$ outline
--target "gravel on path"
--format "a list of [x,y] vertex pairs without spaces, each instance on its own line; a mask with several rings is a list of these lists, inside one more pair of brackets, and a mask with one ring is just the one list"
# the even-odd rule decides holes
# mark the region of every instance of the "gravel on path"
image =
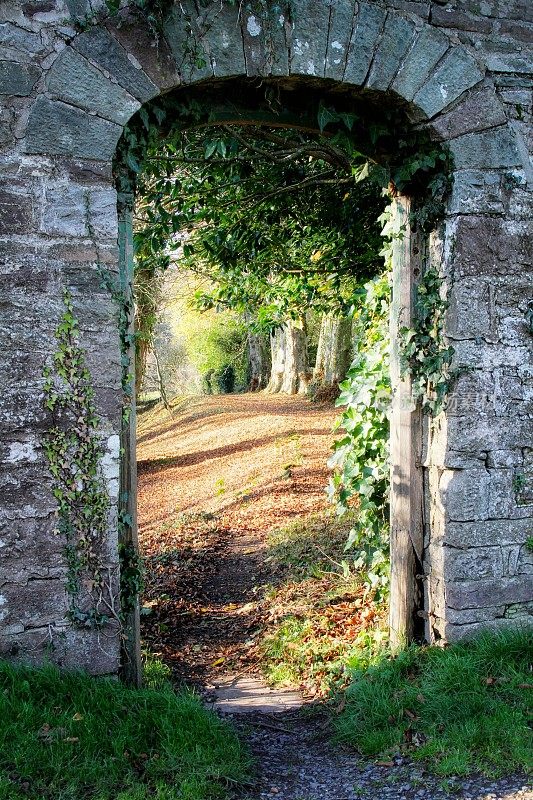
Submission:
[[495,779],[480,776],[441,778],[428,773],[422,764],[398,757],[385,765],[367,760],[331,741],[331,733],[326,716],[310,716],[305,708],[300,711],[271,715],[251,714],[225,715],[237,728],[251,750],[256,762],[257,776],[255,785],[244,793],[235,796],[245,800],[453,800],[533,800],[532,786],[525,775],[513,775]]

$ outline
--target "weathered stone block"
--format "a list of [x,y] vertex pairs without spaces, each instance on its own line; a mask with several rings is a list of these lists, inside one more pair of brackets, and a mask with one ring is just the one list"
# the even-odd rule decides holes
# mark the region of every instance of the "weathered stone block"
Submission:
[[477,170],[461,170],[455,172],[453,177],[454,181],[448,209],[450,214],[472,214],[489,213],[504,214],[504,201],[500,173]]
[[90,14],[93,13],[90,0],[66,0],[66,4],[72,20],[79,23],[83,23]]
[[348,50],[344,79],[348,83],[359,85],[363,84],[368,73],[374,53],[376,45],[386,19],[386,13],[383,9],[361,2],[354,32]]
[[357,3],[340,0],[334,0],[330,5],[330,16],[328,42],[326,54],[324,76],[338,81],[343,79],[351,36],[354,29],[357,11]]
[[[2,393],[3,405],[3,427],[5,432],[30,429],[35,430],[44,429],[49,422],[48,416],[42,407],[42,397],[37,386],[27,387],[20,386],[10,388],[5,386]],[[26,506],[22,506],[18,509],[17,514],[31,514]]]
[[45,659],[65,669],[82,669],[93,675],[112,675],[118,672],[120,664],[120,636],[118,631],[112,627],[106,632],[105,645],[102,644],[102,635],[98,631],[78,629],[59,623],[50,627],[45,627],[34,630],[25,630],[0,640],[0,656],[9,658],[11,662],[42,664]]
[[453,339],[468,339],[482,336],[491,340],[496,340],[496,322],[494,306],[494,292],[490,283],[476,278],[464,278],[454,284],[449,294],[449,307],[447,319],[447,334]]
[[446,595],[448,607],[462,609],[491,606],[504,604],[529,602],[533,596],[533,575],[531,576],[476,580],[448,583]]
[[117,143],[122,131],[121,127],[109,121],[92,116],[80,110],[59,102],[54,102],[40,96],[32,108],[28,123],[25,146],[25,153],[59,154],[74,157],[93,159],[97,161],[108,161],[113,157]]
[[241,30],[239,23],[238,9],[229,5],[222,5],[213,10],[212,14],[205,24],[210,27],[209,36],[209,48],[212,67],[215,76],[241,76],[246,74],[246,68]]
[[46,579],[57,577],[64,583],[66,568],[64,556],[65,542],[54,532],[58,521],[54,513],[47,517],[10,520],[0,522],[0,571],[4,582],[27,584],[28,581],[39,578]]
[[240,13],[241,25],[241,31],[246,69],[246,74],[250,76],[261,75],[287,75],[289,71],[289,56],[292,31],[292,24],[287,8],[274,5],[266,9],[255,3],[241,9]]
[[86,203],[87,193],[77,186],[70,184],[62,186],[48,187],[45,192],[40,229],[45,233],[73,237],[82,237],[87,235],[87,223],[88,215]]
[[0,23],[0,51],[5,52],[7,49],[19,51],[24,54],[36,54],[41,53],[45,50],[40,34],[28,31],[10,22]]
[[[494,417],[496,404],[495,395],[495,388],[493,376],[480,369],[472,369],[458,376],[447,403],[446,410],[448,417],[460,416],[464,419],[473,420],[480,417]],[[485,467],[485,453],[481,456],[476,451],[460,450],[460,443],[456,443],[456,449],[463,453],[470,454],[470,460],[469,467],[481,465],[473,463],[474,457],[482,458]],[[448,466],[450,449],[445,442],[446,452],[443,462]]]
[[523,544],[531,532],[531,522],[526,519],[490,519],[483,522],[447,522],[443,537],[444,542],[454,547],[469,548],[490,547],[496,545],[506,546]]
[[158,94],[158,88],[146,74],[139,63],[127,53],[106,28],[100,27],[95,27],[74,38],[73,47],[82,55],[100,65],[112,75],[128,93],[143,103],[149,100]]
[[101,290],[97,294],[93,291],[91,306],[86,305],[84,293],[84,282],[81,278],[81,288],[75,281],[72,286],[72,297],[74,312],[79,322],[81,333],[99,333],[105,336],[111,334],[119,334],[116,320],[116,307],[110,293]]
[[487,66],[492,72],[515,73],[527,75],[531,75],[531,55],[527,54],[524,55],[513,53],[500,52],[502,53],[488,53],[485,57]]
[[422,20],[427,21],[429,17],[429,4],[424,0],[388,0],[388,5],[394,9],[418,16]]
[[489,469],[494,468],[512,468],[522,466],[524,462],[523,454],[521,449],[516,448],[511,450],[497,450],[499,449],[492,450],[487,453],[487,466]]
[[[84,333],[83,340],[83,345],[86,352],[86,364],[94,378],[94,387],[114,390],[117,394],[121,394],[121,373],[120,354],[118,346],[118,332],[108,325],[108,329],[97,333]],[[106,340],[117,346],[108,348],[108,353],[104,349]]]
[[[504,518],[511,519],[520,515],[517,504],[517,493],[515,489],[515,471],[511,469],[492,469],[488,471],[490,475],[489,494],[489,516],[492,518]],[[527,514],[533,517],[533,509]]]
[[112,83],[97,69],[82,56],[71,48],[67,46],[54,63],[47,80],[47,88],[52,97],[74,105],[116,123],[125,124],[140,106],[140,103],[120,86]]
[[268,76],[271,72],[271,48],[269,47],[268,36],[253,10],[243,8],[241,14],[241,31],[246,69],[246,73],[249,77],[260,76]]
[[107,239],[116,240],[118,236],[117,192],[114,188],[92,190],[88,192],[88,209],[91,227],[94,234],[103,240]]
[[185,0],[180,6],[173,7],[165,22],[165,37],[168,43],[179,72],[181,81],[189,83],[213,77],[214,73],[210,55],[209,38],[202,23],[202,19],[193,3],[189,0]]
[[[529,443],[531,439],[531,420],[524,416],[514,417],[511,426],[507,417],[498,417],[490,414],[482,415],[478,414],[465,418],[450,416],[447,422],[448,434],[448,441],[453,444],[454,449],[487,451],[492,448],[503,449],[511,449],[524,446],[524,442]],[[522,359],[527,358],[527,352],[523,351],[521,355]]]
[[[24,276],[31,275],[31,268],[36,263],[41,265],[40,261],[35,262],[32,258],[28,270],[17,270],[16,265],[13,270],[7,271],[0,285],[9,286],[10,278],[16,286],[12,285],[8,296],[3,300],[0,321],[2,333],[5,337],[7,352],[3,355],[8,355],[11,346],[18,342],[22,348],[30,350],[39,345],[46,345],[52,331],[52,319],[59,319],[61,306],[61,291],[59,283],[59,270],[51,264],[49,276],[43,276],[42,286],[28,287],[23,285]],[[42,261],[42,268],[46,270],[46,260]],[[9,338],[10,324],[13,338]],[[27,378],[34,379],[33,374],[29,374]],[[48,289],[56,292],[48,294]]]
[[[47,14],[55,11],[57,7],[56,0],[25,0],[22,4],[22,11],[26,17],[33,17],[38,14]],[[59,19],[64,20],[63,16]]]
[[[474,452],[463,450],[457,450],[450,448],[446,448],[446,452],[442,459],[442,466],[451,469],[463,469],[478,468],[486,463],[486,454],[482,451]],[[475,407],[473,401],[468,406],[468,411],[471,411]],[[462,408],[462,404],[458,404],[458,408]],[[453,413],[453,408],[452,411],[446,413]]]
[[497,398],[497,413],[507,416],[523,414],[528,415],[531,410],[533,401],[531,383],[532,385],[533,366],[526,363],[515,368],[501,369],[494,375],[495,391]]
[[[90,266],[95,264],[95,252],[93,243],[83,242],[76,243],[65,241],[60,243],[49,243],[46,251],[48,256],[51,260],[55,258],[66,265],[63,269],[64,272],[70,268],[78,270],[80,265],[86,265]],[[112,273],[118,272],[118,246],[105,241],[99,249],[99,261],[101,265],[106,265],[106,268]]]
[[501,34],[508,35],[515,40],[522,41],[530,45],[533,40],[533,20],[528,24],[524,22],[522,23],[507,19],[503,19],[499,24],[499,31]]
[[448,519],[455,521],[484,520],[488,518],[488,500],[489,476],[486,470],[481,469],[471,470],[444,470],[441,476],[439,487],[442,507]]
[[429,118],[433,117],[453,102],[469,89],[481,81],[485,75],[473,57],[465,49],[456,47],[450,50],[438,65],[433,73],[414,97],[414,102]]
[[2,463],[7,464],[34,463],[43,458],[39,443],[35,436],[29,435],[14,438],[10,441],[3,440],[0,444],[0,458]]
[[504,576],[504,561],[501,547],[495,541],[495,546],[471,548],[467,550],[445,547],[443,561],[443,576],[447,582],[454,581],[479,580],[485,578],[498,578]]
[[[92,236],[117,239],[118,230],[116,191],[112,189],[89,189],[74,184],[58,185],[46,188],[41,224],[41,230],[46,233],[72,237],[88,237],[91,231]],[[92,259],[96,259],[96,254],[93,250]]]
[[[445,623],[442,628],[442,634],[445,639],[450,642],[455,642],[464,639],[469,639],[479,635],[483,631],[496,631],[516,628],[517,624],[517,619],[498,618],[491,621],[487,620],[479,623],[455,625],[456,624]],[[522,621],[526,625],[526,618]],[[529,625],[533,624],[531,621]]]
[[519,552],[516,569],[517,574],[529,574],[533,573],[533,553],[528,546],[525,544],[520,547]]
[[502,547],[503,566],[505,576],[514,576],[520,573],[518,568],[520,553],[524,546],[516,545],[511,546]]
[[496,168],[520,166],[522,162],[515,136],[510,127],[504,126],[483,132],[467,134],[454,139],[450,143],[450,149],[454,158],[455,165],[458,169],[479,168]]
[[416,39],[399,70],[391,86],[392,90],[407,100],[411,100],[424,84],[431,72],[447,50],[450,44],[448,38],[443,34],[428,27],[424,27],[418,34]]
[[107,485],[109,494],[111,501],[115,501],[118,499],[119,485],[120,461],[120,438],[118,434],[113,434],[107,438],[104,454],[100,463],[103,475]]
[[467,11],[458,9],[450,5],[443,7],[436,5],[432,5],[431,10],[431,23],[435,25],[449,28],[455,30],[474,31],[484,33],[490,33],[492,30],[492,20],[482,17],[477,14],[468,13]]
[[0,471],[0,494],[2,501],[0,512],[0,521],[40,517],[46,517],[56,509],[56,504],[51,495],[50,482],[47,475],[43,477],[43,463],[26,463],[18,463],[16,466],[4,466]]
[[415,32],[415,25],[410,21],[398,15],[389,14],[385,23],[384,29],[365,84],[367,88],[379,90],[386,90],[397,74],[401,63],[412,43]]
[[65,159],[63,163],[68,176],[74,183],[92,186],[100,185],[113,186],[113,180],[111,164],[91,161],[75,159],[71,160]]
[[532,254],[532,244],[529,229],[529,224],[502,220],[491,217],[474,217],[466,216],[458,218],[454,230],[454,271],[457,276],[488,276],[505,275],[522,276],[526,273]]
[[176,62],[167,42],[170,31],[165,30],[164,35],[155,39],[148,26],[142,23],[142,17],[130,8],[124,8],[117,15],[106,20],[105,24],[107,28],[124,49],[128,58],[134,66],[140,65],[154,85],[160,89],[165,90],[178,86],[181,82]]
[[31,232],[34,226],[33,199],[31,195],[18,192],[11,191],[0,185],[0,235],[23,234]]
[[292,23],[290,15],[289,7],[285,6],[281,14],[277,14],[278,8],[273,5],[270,16],[271,22],[268,34],[268,46],[270,69],[271,75],[286,76],[289,72],[290,43],[292,32]]
[[31,92],[40,74],[39,69],[33,65],[21,64],[11,61],[0,61],[0,94],[20,96],[28,96]]
[[291,16],[293,24],[291,38],[291,51],[290,68],[291,74],[316,75],[324,75],[327,46],[330,12],[329,3],[311,3],[305,2],[294,4],[294,10]]
[[64,620],[68,608],[66,592],[62,581],[56,579],[46,580],[35,579],[27,584],[3,584],[0,596],[3,600],[0,610],[0,616],[3,625],[18,625],[37,627]]
[[444,139],[450,139],[467,133],[484,130],[505,124],[507,120],[503,106],[492,87],[483,87],[482,89],[470,92],[454,109],[438,117],[433,123],[432,128]]
[[451,625],[464,625],[487,622],[491,622],[504,616],[505,606],[500,606],[493,606],[486,608],[477,608],[458,610],[450,608],[444,611],[447,622]]
[[119,428],[122,411],[122,395],[117,386],[110,387],[112,388],[95,386],[95,396],[97,413],[101,420],[101,427],[102,433],[109,436],[116,432]]

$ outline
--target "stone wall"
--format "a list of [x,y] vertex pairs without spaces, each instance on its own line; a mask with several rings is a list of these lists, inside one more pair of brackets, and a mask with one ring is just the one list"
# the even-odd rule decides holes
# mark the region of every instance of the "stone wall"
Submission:
[[[464,369],[445,413],[428,425],[425,457],[426,601],[428,637],[456,638],[486,625],[507,625],[531,613],[533,557],[524,544],[533,531],[531,271],[531,114],[533,9],[528,0],[459,0],[450,3],[403,0],[370,3],[294,1],[292,19],[287,12],[265,19],[247,10],[237,22],[235,9],[213,5],[201,36],[206,66],[195,66],[184,58],[189,42],[182,15],[177,10],[156,42],[144,23],[124,11],[114,20],[95,14],[83,33],[77,24],[104,3],[86,0],[4,0],[0,5],[0,201],[1,349],[0,610],[0,655],[38,661],[48,656],[63,665],[84,667],[95,673],[117,672],[119,638],[72,627],[66,616],[65,567],[62,542],[54,535],[55,509],[42,447],[43,433],[51,422],[42,405],[42,366],[52,353],[64,286],[71,290],[96,391],[111,499],[116,504],[121,393],[118,339],[113,303],[101,284],[100,269],[118,270],[116,194],[110,164],[122,127],[142,103],[181,84],[232,76],[317,77],[402,97],[413,122],[428,126],[434,137],[448,142],[455,159],[454,185],[444,228],[432,238],[432,256],[445,276],[450,299],[448,334],[456,350],[455,365]],[[108,562],[116,568],[116,524],[110,525]],[[197,26],[197,14],[187,1],[192,25]]]

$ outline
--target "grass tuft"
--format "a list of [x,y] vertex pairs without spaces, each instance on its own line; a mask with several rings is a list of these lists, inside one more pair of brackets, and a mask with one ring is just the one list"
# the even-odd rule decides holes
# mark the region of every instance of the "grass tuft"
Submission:
[[346,562],[345,545],[355,514],[350,514],[341,519],[323,512],[306,519],[300,519],[270,533],[268,558],[282,581],[266,595],[265,610],[269,623],[260,644],[261,667],[267,680],[275,685],[300,685],[308,695],[327,697],[332,688],[344,685],[346,660],[363,650],[374,649],[385,637],[383,621],[385,605],[376,603],[366,591],[360,574]]
[[485,634],[474,640],[445,647],[411,647],[394,656],[383,654],[369,663],[352,663],[352,682],[346,694],[346,704],[335,722],[338,739],[355,746],[362,754],[373,756],[404,752],[416,759],[427,759],[431,769],[443,775],[462,775],[479,771],[490,777],[532,767],[533,737],[531,711],[533,680],[533,630],[519,629],[492,634]]
[[[195,696],[186,692],[175,694],[170,688],[133,690],[112,679],[95,679],[79,673],[60,672],[52,666],[37,670],[0,663],[0,800],[173,800],[202,800],[225,797],[227,786],[246,782],[249,776],[250,762],[237,737],[230,727],[204,708]],[[163,676],[154,674],[153,679],[161,682]]]

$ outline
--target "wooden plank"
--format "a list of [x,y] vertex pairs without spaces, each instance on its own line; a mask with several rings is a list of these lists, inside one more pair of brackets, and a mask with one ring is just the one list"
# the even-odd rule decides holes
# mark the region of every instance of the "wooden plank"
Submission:
[[391,415],[391,491],[390,502],[391,524],[391,583],[389,627],[392,647],[397,647],[413,638],[417,613],[422,600],[419,596],[416,575],[421,569],[423,545],[423,474],[421,464],[422,432],[422,418],[420,410],[413,405],[411,394],[411,379],[400,377],[400,359],[399,332],[402,327],[410,327],[414,314],[415,290],[422,273],[424,243],[420,234],[412,231],[409,224],[410,200],[401,196],[393,202],[398,228],[403,229],[403,236],[393,242],[393,282],[391,312],[391,363],[390,370],[393,393]]
[[[135,389],[135,348],[132,340],[128,353],[130,360],[131,388],[131,404],[129,418],[121,421],[121,456],[119,510],[128,515],[132,524],[121,526],[119,543],[133,549],[135,553],[139,553],[137,522],[137,479],[136,446]],[[132,226],[133,196],[119,195],[119,266],[120,288],[126,304],[131,310],[128,322],[128,333],[134,333],[133,294],[133,230]],[[127,614],[124,624],[122,644],[121,674],[124,681],[131,685],[142,686],[142,668],[140,638],[140,615],[139,600],[137,596],[134,609]]]

